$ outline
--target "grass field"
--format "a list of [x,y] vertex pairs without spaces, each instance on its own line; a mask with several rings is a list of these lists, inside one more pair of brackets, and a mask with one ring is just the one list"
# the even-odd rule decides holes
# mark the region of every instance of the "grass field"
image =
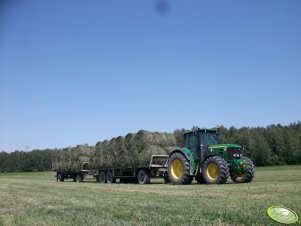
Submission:
[[234,184],[230,181],[223,185],[202,185],[194,184],[186,186],[176,186],[163,184],[163,180],[156,180],[148,185],[124,184],[100,184],[91,179],[81,183],[68,182],[56,183],[53,172],[17,173],[0,174],[0,225],[146,225],[200,225],[205,224],[224,225],[228,224],[245,225],[273,225],[277,224],[267,217],[266,212],[267,208],[273,205],[282,205],[292,209],[301,217],[301,166],[283,166],[275,167],[256,168],[255,180],[249,184]]

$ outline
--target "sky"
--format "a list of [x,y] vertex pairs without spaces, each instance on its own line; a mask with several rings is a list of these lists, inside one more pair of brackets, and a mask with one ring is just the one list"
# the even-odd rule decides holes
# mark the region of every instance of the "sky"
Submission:
[[202,1],[156,0],[118,0],[114,1],[96,0],[83,1],[77,0],[0,0],[0,151],[30,150],[34,149],[59,148],[81,144],[94,145],[99,141],[143,129],[153,131],[162,131],[171,132],[178,128],[190,129],[194,125],[201,127],[212,127],[219,125],[240,127],[245,126],[254,127],[280,123],[286,125],[301,120],[301,0],[255,0],[251,1],[231,0]]

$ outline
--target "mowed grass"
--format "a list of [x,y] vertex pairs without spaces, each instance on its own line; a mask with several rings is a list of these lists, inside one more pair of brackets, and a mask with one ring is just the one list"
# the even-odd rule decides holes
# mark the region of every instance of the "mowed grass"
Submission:
[[256,168],[256,173],[254,181],[248,184],[233,184],[230,178],[227,184],[221,185],[201,185],[195,184],[183,186],[164,185],[163,180],[154,180],[148,185],[126,184],[99,184],[90,179],[82,183],[75,183],[70,180],[62,183],[56,183],[53,172],[19,173],[0,174],[0,225],[201,225],[205,224],[224,225],[275,225],[276,223],[267,217],[266,211],[269,206],[280,205],[291,208],[301,216],[301,166],[282,166],[280,167],[272,167]]

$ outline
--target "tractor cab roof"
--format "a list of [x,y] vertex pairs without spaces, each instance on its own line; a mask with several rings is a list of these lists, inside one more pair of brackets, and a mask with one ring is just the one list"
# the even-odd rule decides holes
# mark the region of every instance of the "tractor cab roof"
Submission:
[[186,130],[184,134],[188,134],[198,130],[202,132],[206,132],[204,133],[208,132],[211,133],[209,132],[213,133],[211,132],[216,133],[218,132],[218,128],[208,128],[210,129],[206,128],[198,128],[196,129],[190,130]]

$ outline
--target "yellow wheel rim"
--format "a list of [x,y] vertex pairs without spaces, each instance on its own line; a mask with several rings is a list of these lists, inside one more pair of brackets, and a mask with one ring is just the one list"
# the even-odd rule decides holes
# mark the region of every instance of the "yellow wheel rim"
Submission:
[[171,174],[173,178],[177,180],[181,178],[182,178],[183,174],[183,168],[182,161],[178,159],[176,159],[172,161],[171,166]]
[[207,167],[207,172],[206,172],[209,179],[214,180],[216,180],[218,176],[218,168],[216,164],[212,162],[213,163],[209,163],[209,165]]

